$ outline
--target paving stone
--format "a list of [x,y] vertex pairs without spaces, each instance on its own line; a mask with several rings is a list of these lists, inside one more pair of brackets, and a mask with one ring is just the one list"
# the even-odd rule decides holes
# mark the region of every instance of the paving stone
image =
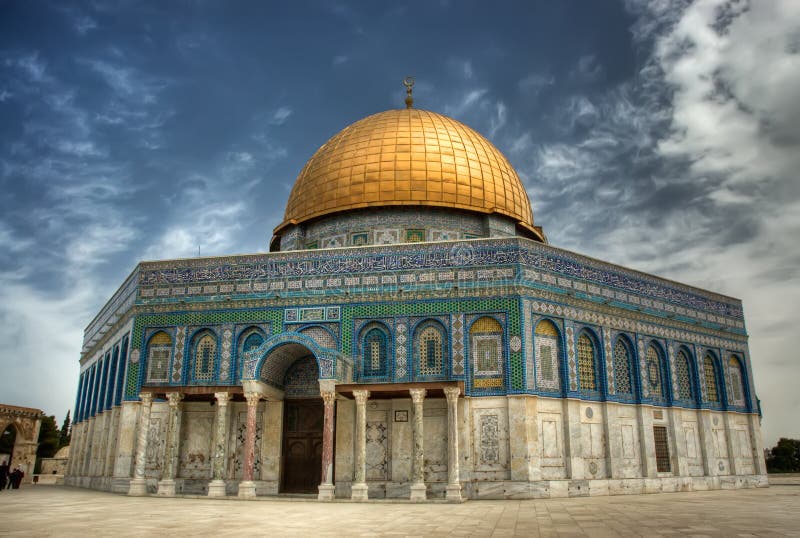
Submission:
[[119,537],[149,535],[237,536],[250,535],[337,537],[362,536],[672,536],[800,536],[800,478],[781,478],[781,485],[766,489],[724,490],[637,496],[597,497],[550,500],[471,501],[460,505],[432,504],[353,503],[349,502],[317,503],[275,498],[246,502],[220,499],[151,497],[135,498],[102,492],[58,486],[31,486],[0,492],[0,510],[4,515],[0,534],[11,536],[90,536],[99,535]]

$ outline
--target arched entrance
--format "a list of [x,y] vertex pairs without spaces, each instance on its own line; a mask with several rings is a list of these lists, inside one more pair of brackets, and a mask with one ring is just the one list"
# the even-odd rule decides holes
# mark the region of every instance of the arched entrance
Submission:
[[42,411],[37,409],[0,404],[0,434],[3,448],[0,453],[6,453],[0,459],[10,459],[10,470],[19,466],[24,473],[23,484],[31,482],[36,458],[37,442],[41,421]]
[[297,342],[288,342],[277,346],[266,354],[259,372],[259,381],[278,389],[283,392],[283,419],[281,435],[281,462],[279,491],[287,493],[316,493],[321,481],[324,412],[319,383],[319,366],[314,354],[307,346]]

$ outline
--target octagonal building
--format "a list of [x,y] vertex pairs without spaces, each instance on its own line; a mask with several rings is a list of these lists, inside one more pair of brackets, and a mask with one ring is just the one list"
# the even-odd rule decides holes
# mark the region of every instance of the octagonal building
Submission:
[[534,220],[526,190],[508,159],[482,135],[450,117],[410,107],[404,109],[381,112],[350,125],[327,141],[301,170],[266,254],[140,262],[85,330],[67,484],[131,494],[252,496],[306,493],[325,501],[334,498],[463,499],[560,497],[763,486],[767,485],[759,418],[741,301],[552,247]]

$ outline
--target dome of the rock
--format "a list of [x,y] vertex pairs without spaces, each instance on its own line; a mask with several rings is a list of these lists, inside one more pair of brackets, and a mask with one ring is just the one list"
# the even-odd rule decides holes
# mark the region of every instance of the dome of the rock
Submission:
[[453,209],[486,215],[498,215],[509,218],[528,236],[544,242],[544,236],[540,228],[534,227],[530,201],[519,177],[507,159],[491,142],[469,127],[449,117],[429,111],[410,108],[377,113],[351,124],[328,140],[309,160],[300,173],[290,194],[283,222],[274,231],[279,236],[286,228],[336,213],[367,208],[408,206]]

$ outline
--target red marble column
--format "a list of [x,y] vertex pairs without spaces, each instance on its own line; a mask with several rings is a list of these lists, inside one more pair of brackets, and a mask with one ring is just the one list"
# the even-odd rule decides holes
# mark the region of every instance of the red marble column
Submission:
[[245,442],[243,449],[244,455],[243,480],[239,486],[239,497],[255,497],[254,469],[255,461],[255,448],[257,407],[261,397],[260,393],[248,392],[244,394],[247,401],[247,416]]
[[322,392],[321,395],[323,399],[324,407],[324,414],[322,460],[322,483],[319,488],[318,500],[332,500],[334,496],[333,471],[333,450],[335,423],[334,417],[336,392]]

